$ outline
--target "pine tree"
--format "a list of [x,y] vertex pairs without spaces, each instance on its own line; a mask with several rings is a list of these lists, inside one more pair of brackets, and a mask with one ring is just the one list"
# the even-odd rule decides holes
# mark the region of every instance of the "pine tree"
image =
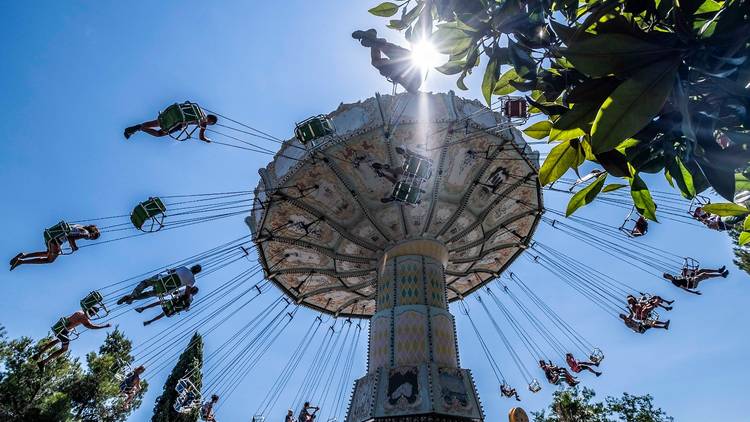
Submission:
[[156,401],[152,422],[197,422],[199,415],[199,410],[197,409],[188,414],[179,414],[173,408],[177,395],[175,388],[179,380],[189,374],[189,378],[199,391],[202,386],[203,344],[202,337],[196,332],[179,358],[169,377],[165,383],[163,392]]
[[741,231],[741,224],[738,229],[737,227],[731,229],[729,232],[734,244],[733,250],[735,255],[734,264],[739,268],[750,274],[750,249],[745,246],[739,246],[738,241],[739,235]]

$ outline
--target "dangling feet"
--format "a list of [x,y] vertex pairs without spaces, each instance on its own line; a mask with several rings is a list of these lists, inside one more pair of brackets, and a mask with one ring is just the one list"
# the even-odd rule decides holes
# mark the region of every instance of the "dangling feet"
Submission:
[[665,306],[662,308],[668,311],[670,311],[674,308],[671,306]]
[[132,303],[132,299],[130,295],[125,295],[117,301],[117,305],[121,305],[125,303],[129,304],[128,305]]
[[722,273],[726,271],[726,266],[723,266],[719,268],[717,272]]
[[664,326],[664,329],[667,330],[669,329],[670,324],[671,320],[667,320]]
[[23,255],[23,253],[20,253],[14,257],[10,262],[10,271],[14,270],[17,266],[21,264],[21,258]]
[[146,309],[142,307],[138,307],[134,309],[136,310],[135,311],[139,313],[141,313]]
[[124,130],[124,135],[126,139],[128,139],[134,134],[140,130],[141,130],[141,124],[129,127]]
[[[728,270],[724,269],[721,274],[723,278],[726,278],[728,276],[729,272]],[[724,268],[723,266],[722,268]]]
[[150,323],[150,321],[144,321],[143,324],[143,326],[148,326]]
[[602,372],[594,372],[594,373],[596,377],[600,377],[602,374]]

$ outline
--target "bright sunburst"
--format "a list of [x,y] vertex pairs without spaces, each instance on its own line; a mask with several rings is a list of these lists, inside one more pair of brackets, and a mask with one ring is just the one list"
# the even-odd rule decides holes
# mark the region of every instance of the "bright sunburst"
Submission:
[[434,46],[433,44],[426,40],[422,40],[412,45],[412,60],[414,65],[424,72],[441,64],[441,55]]

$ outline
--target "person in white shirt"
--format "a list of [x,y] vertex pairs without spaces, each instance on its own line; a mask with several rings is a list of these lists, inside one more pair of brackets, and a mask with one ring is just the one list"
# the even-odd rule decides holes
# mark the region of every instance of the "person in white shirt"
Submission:
[[178,290],[188,290],[195,285],[195,275],[201,272],[202,268],[200,265],[196,264],[189,269],[184,266],[172,269],[168,271],[166,276],[157,275],[141,281],[133,290],[131,293],[124,296],[118,300],[117,304],[120,305],[124,303],[130,304],[134,301],[169,294]]

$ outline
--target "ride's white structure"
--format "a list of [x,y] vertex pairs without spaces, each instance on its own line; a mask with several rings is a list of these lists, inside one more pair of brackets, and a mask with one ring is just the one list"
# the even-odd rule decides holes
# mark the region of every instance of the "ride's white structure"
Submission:
[[543,210],[541,190],[537,180],[538,158],[506,118],[475,101],[461,99],[452,94],[402,94],[394,96],[378,96],[353,104],[343,104],[328,116],[335,131],[311,142],[285,141],[272,163],[262,170],[252,214],[248,219],[266,276],[298,304],[339,316],[371,318],[367,374],[356,381],[346,422],[484,420],[470,371],[460,367],[454,321],[448,307],[501,274],[529,244]]

